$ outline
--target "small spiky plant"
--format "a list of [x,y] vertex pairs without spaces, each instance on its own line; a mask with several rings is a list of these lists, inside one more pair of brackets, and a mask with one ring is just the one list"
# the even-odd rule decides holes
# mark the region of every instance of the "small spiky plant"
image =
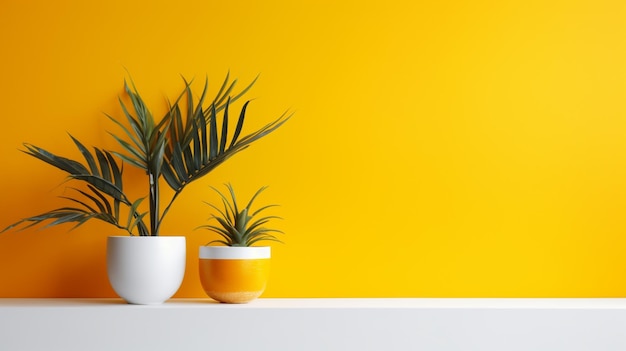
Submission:
[[263,225],[267,223],[272,219],[281,219],[280,217],[274,216],[265,216],[252,221],[259,213],[269,208],[279,206],[277,205],[268,205],[260,208],[252,213],[251,207],[254,201],[259,194],[268,187],[261,187],[252,197],[245,208],[239,210],[234,190],[231,184],[226,184],[230,198],[225,195],[216,188],[211,187],[221,198],[224,208],[222,209],[210,203],[204,202],[217,211],[219,215],[212,215],[209,220],[215,219],[220,226],[207,224],[199,227],[216,233],[220,235],[222,239],[213,240],[207,244],[219,243],[227,246],[238,247],[248,247],[260,241],[271,241],[282,242],[271,233],[283,233],[282,231],[263,227]]

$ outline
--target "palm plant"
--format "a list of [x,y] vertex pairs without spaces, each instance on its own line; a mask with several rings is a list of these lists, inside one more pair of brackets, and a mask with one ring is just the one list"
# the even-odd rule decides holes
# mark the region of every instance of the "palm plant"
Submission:
[[[107,115],[122,131],[121,135],[110,133],[122,148],[123,152],[109,151],[94,147],[92,152],[75,138],[70,136],[84,159],[84,163],[54,154],[34,145],[25,143],[25,153],[43,161],[68,174],[68,181],[82,183],[83,187],[72,187],[76,196],[61,196],[73,204],[23,219],[7,227],[4,231],[19,226],[23,229],[45,222],[50,226],[73,222],[77,227],[92,219],[104,221],[126,231],[131,235],[150,236],[159,236],[161,224],[175,200],[188,184],[203,177],[234,155],[283,125],[292,116],[286,112],[274,121],[247,135],[241,136],[249,101],[245,102],[239,113],[234,131],[229,134],[229,125],[231,104],[241,98],[255,83],[256,79],[238,93],[233,94],[236,82],[227,75],[214,99],[207,103],[208,80],[196,102],[190,83],[184,79],[184,89],[175,101],[171,103],[164,117],[157,122],[139,94],[132,80],[130,86],[124,81],[124,89],[130,100],[130,107],[120,97],[119,101],[127,124]],[[147,177],[149,210],[142,212],[140,206],[145,197],[131,201],[123,189],[123,163],[143,169]],[[161,178],[174,191],[164,210],[160,209],[160,182]],[[149,218],[149,225],[144,220],[146,214]],[[126,209],[125,215],[120,212],[122,207]]]
[[198,227],[217,233],[222,238],[211,241],[207,244],[218,243],[228,246],[239,247],[247,247],[261,241],[281,241],[270,233],[282,233],[282,231],[263,227],[263,225],[267,223],[272,219],[280,219],[280,217],[274,216],[267,216],[259,218],[254,221],[252,220],[263,211],[276,205],[268,205],[260,208],[254,211],[251,208],[254,201],[259,194],[268,187],[262,187],[256,192],[249,201],[246,207],[239,210],[233,187],[229,184],[226,184],[230,197],[226,196],[216,188],[211,187],[220,197],[224,208],[222,209],[210,203],[205,203],[216,210],[219,215],[212,215],[209,220],[215,219],[218,222],[219,226],[209,224]]

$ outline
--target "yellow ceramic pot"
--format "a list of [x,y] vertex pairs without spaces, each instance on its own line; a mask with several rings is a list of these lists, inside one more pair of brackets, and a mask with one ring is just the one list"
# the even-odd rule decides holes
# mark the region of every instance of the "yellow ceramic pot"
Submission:
[[270,247],[236,247],[214,246],[201,246],[199,252],[199,271],[201,283],[206,293],[212,298],[220,302],[229,303],[246,303],[259,297],[265,289],[269,275],[270,261],[271,254]]

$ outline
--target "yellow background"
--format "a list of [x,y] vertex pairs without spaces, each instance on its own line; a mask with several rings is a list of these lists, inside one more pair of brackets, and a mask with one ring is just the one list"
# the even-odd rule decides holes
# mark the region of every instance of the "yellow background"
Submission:
[[[3,0],[0,5],[1,50],[0,69],[1,124],[0,227],[61,204],[56,196],[64,194],[63,174],[18,151],[26,141],[60,154],[77,156],[67,132],[90,145],[115,147],[107,131],[116,128],[102,113],[122,116],[117,101],[128,70],[155,112],[163,111],[164,96],[172,97],[182,89],[181,75],[202,81],[207,74],[215,90],[228,70],[244,84],[260,73],[262,78],[248,96],[255,99],[249,111],[250,128],[268,122],[290,107],[297,115],[284,126],[185,191],[164,223],[163,232],[188,237],[188,271],[177,297],[204,296],[197,274],[197,247],[213,238],[206,232],[193,230],[210,215],[202,201],[212,199],[209,186],[231,181],[243,199],[263,184],[270,186],[259,201],[282,204],[276,212],[286,219],[275,224],[286,232],[286,245],[273,245],[272,277],[265,297],[626,296],[626,4],[621,0],[555,1],[296,1],[287,0],[171,1],[34,1]],[[69,233],[65,227],[0,234],[0,297],[88,297],[115,296],[107,281],[104,257],[106,236],[117,233],[105,225],[93,222]]]

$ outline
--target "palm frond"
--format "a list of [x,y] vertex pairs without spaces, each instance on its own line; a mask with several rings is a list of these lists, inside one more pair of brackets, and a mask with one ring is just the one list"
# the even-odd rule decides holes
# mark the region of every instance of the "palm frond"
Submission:
[[31,144],[25,143],[24,145],[26,149],[24,152],[29,155],[41,160],[57,168],[70,174],[84,174],[89,173],[88,169],[79,162],[63,157],[55,155],[43,149]]
[[[179,133],[178,128],[170,130],[170,139],[171,143],[165,153],[167,160],[163,173],[168,185],[176,192],[180,192],[188,184],[206,175],[238,152],[242,151],[256,141],[282,126],[292,116],[284,113],[279,119],[264,126],[258,130],[239,139],[243,126],[249,101],[245,103],[240,112],[237,124],[231,138],[228,134],[230,99],[225,104],[219,128],[217,122],[219,118],[215,104],[209,107],[208,124],[196,114],[187,118],[196,118],[195,122],[187,125],[192,129]],[[181,135],[190,135],[189,140],[181,139]],[[175,123],[180,127],[182,122]]]
[[[51,165],[58,169],[68,173],[68,179],[77,181],[85,184],[87,190],[71,187],[77,195],[60,197],[77,204],[81,207],[63,207],[48,211],[38,215],[25,218],[9,226],[5,230],[26,224],[23,229],[46,222],[46,227],[68,223],[76,223],[75,228],[92,219],[97,219],[112,224],[131,233],[136,226],[141,236],[146,226],[141,223],[142,215],[137,212],[137,208],[128,199],[123,190],[123,167],[117,163],[112,153],[98,148],[91,153],[79,140],[69,135],[85,160],[87,166],[77,161],[57,155],[31,144],[25,144],[26,153]],[[122,204],[130,208],[128,216],[135,219],[131,224],[121,225],[120,207]]]

